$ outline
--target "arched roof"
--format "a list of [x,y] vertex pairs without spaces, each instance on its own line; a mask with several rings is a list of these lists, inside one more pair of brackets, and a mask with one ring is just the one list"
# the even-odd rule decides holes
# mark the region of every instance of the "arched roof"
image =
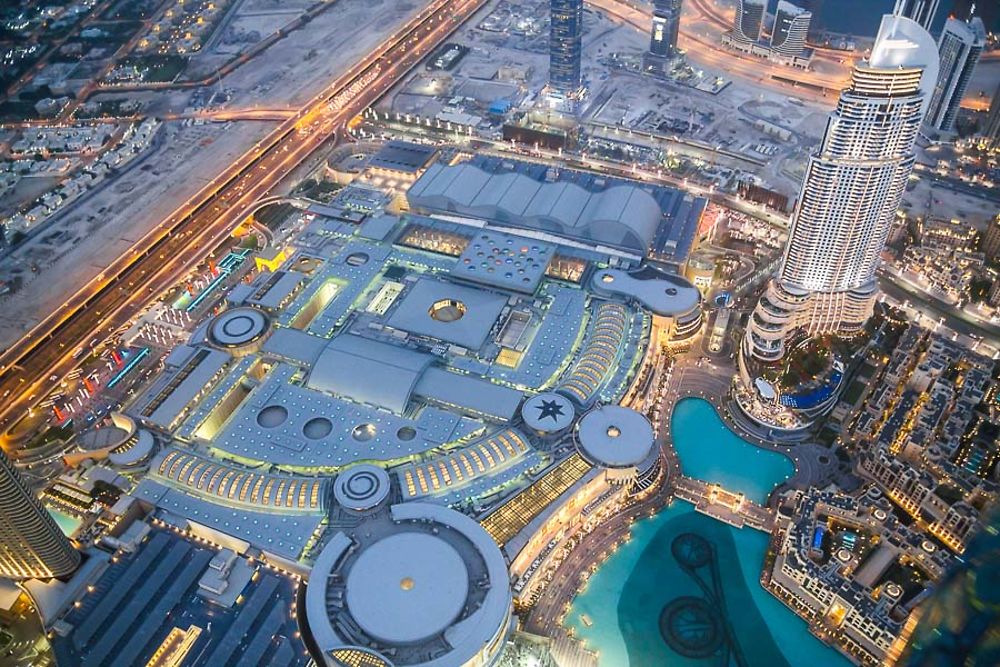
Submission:
[[382,407],[398,414],[404,411],[414,387],[422,374],[433,358],[429,355],[401,347],[348,334],[343,334],[331,340],[319,357],[313,368],[307,383],[310,388],[323,391],[361,403]]
[[455,165],[433,164],[408,192],[409,204],[414,207],[452,212],[518,226],[532,228],[634,250],[644,253],[651,245],[663,214],[655,198],[647,191],[635,185],[621,184],[599,189],[589,189],[567,180],[540,180],[520,171],[492,173],[474,164],[463,163]]

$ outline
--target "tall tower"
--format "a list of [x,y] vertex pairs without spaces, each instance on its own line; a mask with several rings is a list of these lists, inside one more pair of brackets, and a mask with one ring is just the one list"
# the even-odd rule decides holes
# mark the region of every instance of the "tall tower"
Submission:
[[0,450],[0,576],[15,579],[37,578],[42,579],[66,575],[74,571],[79,564],[80,556],[25,482],[8,457]]
[[682,5],[682,0],[654,0],[650,49],[650,53],[656,56],[670,57],[676,54]]
[[812,16],[810,12],[786,0],[779,0],[776,8],[775,17],[771,38],[771,46],[774,51],[782,55],[792,57],[801,55],[806,45],[806,41]]
[[1000,213],[998,213],[994,219],[989,223],[987,228],[983,234],[981,249],[987,260],[993,262],[1000,261]]
[[772,281],[751,316],[744,343],[744,353],[763,361],[778,361],[784,354],[784,341],[793,331],[802,330],[811,336],[829,333],[852,334],[860,330],[871,314],[876,294],[875,270],[914,161],[914,145],[938,68],[937,52],[933,39],[918,23],[904,17],[884,16],[869,60],[855,65],[849,88],[842,92],[835,110],[831,113],[821,145],[811,157],[797,203],[785,252],[776,278]]
[[998,84],[995,92],[992,98],[989,110],[982,134],[987,140],[988,145],[992,148],[996,149],[1000,148],[1000,84]]
[[566,94],[573,93],[582,87],[581,67],[583,9],[583,0],[550,0],[551,17],[550,36],[550,69],[549,84],[555,90]]
[[733,34],[735,38],[754,43],[760,39],[768,0],[738,0],[736,11]]
[[929,31],[932,23],[937,12],[940,0],[897,0],[893,14],[908,18],[920,24],[924,29]]
[[959,107],[975,67],[986,45],[986,31],[981,18],[975,17],[967,22],[952,17],[947,20],[938,43],[940,62],[939,76],[931,98],[926,123],[937,129],[947,132],[952,131]]

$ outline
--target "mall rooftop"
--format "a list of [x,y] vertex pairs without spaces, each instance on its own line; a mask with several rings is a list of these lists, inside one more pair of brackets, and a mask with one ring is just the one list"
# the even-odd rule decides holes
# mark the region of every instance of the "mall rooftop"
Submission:
[[435,163],[407,191],[408,204],[418,212],[455,215],[486,220],[491,223],[546,232],[598,246],[609,246],[644,257],[652,254],[662,261],[680,264],[685,261],[693,246],[706,201],[676,189],[542,164],[482,155],[478,155],[466,161],[451,164]]
[[[196,324],[189,338],[168,355],[159,374],[125,411],[164,443],[135,494],[163,523],[254,547],[271,560],[293,565],[311,561],[328,538],[327,518],[365,511],[370,484],[380,485],[377,503],[479,504],[486,509],[525,488],[569,453],[574,423],[596,404],[616,403],[635,380],[654,328],[669,339],[675,321],[701,311],[697,290],[681,277],[642,267],[640,259],[617,250],[516,226],[500,229],[482,221],[445,220],[413,214],[395,216],[379,210],[357,223],[311,212],[292,212],[301,228],[283,247],[284,260],[226,295],[226,308]],[[653,193],[624,183],[622,192],[656,206]],[[571,187],[600,196],[597,182],[569,183]],[[596,465],[618,465],[612,457],[593,456]],[[340,479],[362,463],[371,469]],[[643,469],[644,457],[622,464]]]

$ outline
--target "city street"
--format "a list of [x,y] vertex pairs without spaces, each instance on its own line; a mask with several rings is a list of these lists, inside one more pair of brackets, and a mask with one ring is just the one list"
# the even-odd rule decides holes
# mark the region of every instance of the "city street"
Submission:
[[483,5],[482,0],[437,0],[372,53],[362,60],[199,193],[107,270],[65,302],[64,306],[0,356],[0,427],[5,428],[4,445],[11,447],[11,424],[46,395],[71,368],[83,347],[98,349],[108,335],[125,324],[233,231],[253,204],[324,144],[336,140],[346,123],[381,95]]

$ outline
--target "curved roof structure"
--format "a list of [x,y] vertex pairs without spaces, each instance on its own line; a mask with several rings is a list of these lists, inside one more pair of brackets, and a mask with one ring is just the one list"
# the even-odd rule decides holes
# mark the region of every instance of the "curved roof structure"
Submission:
[[595,272],[591,280],[591,287],[599,293],[634,299],[656,314],[669,317],[676,317],[690,312],[700,306],[701,300],[700,291],[684,278],[647,267],[637,272],[629,273],[616,269],[605,269]]
[[402,532],[379,540],[360,553],[346,577],[346,601],[353,618],[364,631],[379,641],[389,644],[410,644],[423,641],[443,632],[457,620],[468,596],[470,584],[469,570],[459,552],[446,541],[428,533]]
[[525,401],[521,409],[521,416],[528,427],[539,433],[556,433],[570,426],[575,419],[576,411],[571,402],[561,394],[554,392],[545,392],[536,395]]
[[232,507],[249,507],[257,511],[296,512],[316,513],[324,510],[327,480],[316,478],[266,474],[254,470],[228,464],[190,452],[174,448],[162,451],[150,465],[150,477],[169,486],[182,490],[192,495]]
[[914,20],[902,16],[886,14],[882,18],[879,31],[868,60],[862,67],[891,70],[899,68],[922,68],[920,88],[925,94],[923,106],[925,112],[930,102],[930,94],[937,80],[940,65],[937,43],[924,27]]
[[260,310],[250,307],[240,307],[225,311],[214,318],[209,326],[209,333],[213,342],[222,347],[229,348],[241,347],[257,340],[266,333],[269,323],[268,318]]
[[645,253],[652,243],[663,214],[659,204],[649,192],[635,185],[614,183],[611,187],[590,189],[558,177],[540,180],[520,171],[493,173],[469,162],[455,165],[433,164],[410,189],[407,196],[411,207],[451,212],[539,230]]
[[389,656],[396,667],[455,667],[481,656],[488,665],[500,649],[509,626],[512,599],[506,563],[497,545],[478,523],[461,513],[436,504],[413,502],[394,505],[389,510],[367,519],[363,528],[350,535],[338,531],[323,549],[312,568],[306,592],[305,611],[317,646],[328,657],[360,647],[379,656]]
[[409,463],[396,469],[405,500],[445,494],[466,487],[480,479],[494,474],[524,459],[531,450],[528,439],[517,429],[509,428],[495,432],[467,446],[453,449],[444,455],[419,462]]
[[398,414],[404,411],[414,387],[433,357],[406,348],[348,334],[344,334],[332,339],[320,355],[307,382],[307,386],[358,402],[382,407]]
[[383,468],[370,464],[363,463],[352,466],[339,474],[334,483],[334,498],[339,505],[356,512],[362,512],[373,509],[386,499],[390,491],[391,485],[388,474]]
[[577,440],[581,452],[585,458],[595,464],[610,468],[623,468],[638,466],[648,458],[655,445],[655,436],[652,426],[646,417],[633,409],[615,405],[607,405],[587,413],[578,423]]
[[109,461],[114,465],[126,467],[136,465],[151,455],[155,446],[155,440],[149,431],[141,429],[135,432],[134,438],[130,438],[127,442],[111,451],[108,456]]
[[587,343],[572,369],[556,389],[582,405],[590,403],[613,369],[626,332],[629,313],[625,307],[618,303],[606,302],[598,305],[593,317],[594,321]]

